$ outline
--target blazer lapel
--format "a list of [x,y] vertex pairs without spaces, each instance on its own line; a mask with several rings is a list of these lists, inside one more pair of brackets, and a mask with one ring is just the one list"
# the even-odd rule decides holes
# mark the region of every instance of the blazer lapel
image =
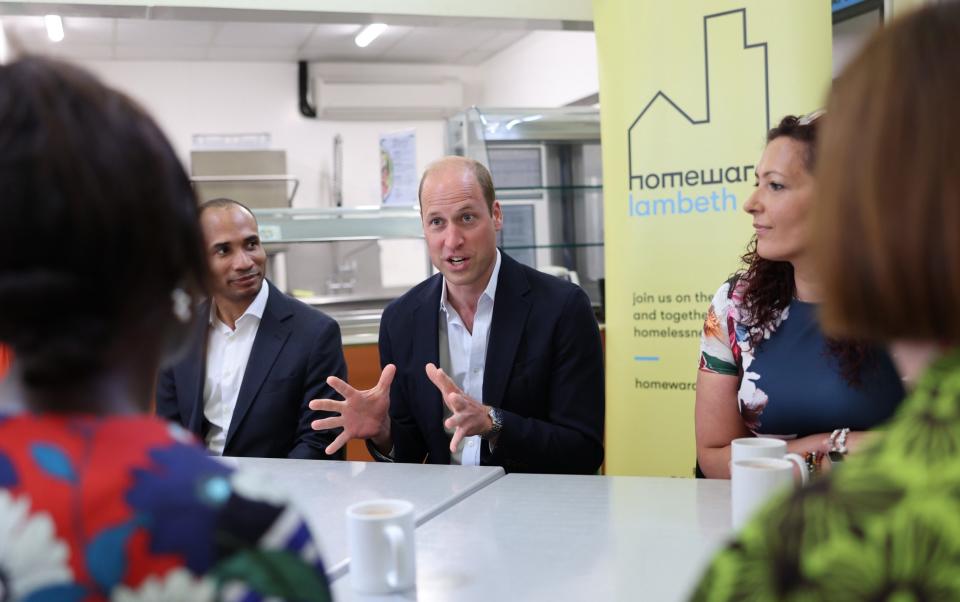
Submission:
[[523,333],[525,324],[530,310],[530,303],[526,296],[531,287],[520,265],[506,254],[501,252],[501,266],[495,297],[490,337],[486,356],[483,387],[483,404],[491,406],[500,406]]
[[412,356],[414,363],[411,369],[414,376],[413,382],[418,384],[414,403],[422,403],[428,419],[428,424],[434,424],[442,430],[443,402],[439,391],[426,376],[425,365],[429,363],[439,366],[439,351],[438,338],[441,283],[441,276],[436,279],[435,286],[427,287],[420,299],[420,304],[414,308],[412,318],[413,333]]
[[250,354],[225,442],[225,451],[229,448],[231,441],[256,397],[290,334],[289,328],[283,322],[293,314],[287,306],[281,292],[265,281],[265,285],[270,286],[268,300]]
[[202,441],[204,436],[203,429],[203,418],[204,400],[203,396],[206,362],[206,346],[208,337],[210,304],[206,302],[197,309],[197,322],[194,335],[195,339],[175,369],[175,375],[177,390],[183,392],[177,396],[181,401],[180,406],[181,416],[186,419],[185,427],[196,435]]

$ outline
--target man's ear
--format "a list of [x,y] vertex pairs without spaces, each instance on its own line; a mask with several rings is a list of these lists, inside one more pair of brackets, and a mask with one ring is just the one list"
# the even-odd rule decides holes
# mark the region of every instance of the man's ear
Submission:
[[499,201],[494,201],[491,210],[492,216],[493,218],[495,231],[500,231],[502,227],[503,218],[502,211]]

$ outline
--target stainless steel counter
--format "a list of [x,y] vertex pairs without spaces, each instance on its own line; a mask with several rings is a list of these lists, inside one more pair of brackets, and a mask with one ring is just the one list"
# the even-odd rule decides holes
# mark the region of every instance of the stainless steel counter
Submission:
[[329,297],[307,297],[300,300],[322,311],[337,321],[340,326],[343,341],[343,345],[360,345],[377,343],[381,315],[383,310],[393,298],[365,297],[327,296]]

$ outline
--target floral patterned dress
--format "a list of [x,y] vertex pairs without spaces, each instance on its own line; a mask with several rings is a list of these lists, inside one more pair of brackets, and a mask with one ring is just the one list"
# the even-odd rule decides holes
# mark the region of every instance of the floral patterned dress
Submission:
[[12,355],[9,349],[0,342],[0,380],[3,380],[9,368],[9,366],[12,360]]
[[166,600],[179,602],[213,600],[330,600],[329,588],[316,545],[302,519],[271,492],[258,488],[255,476],[233,471],[208,457],[185,430],[151,417],[137,416],[90,417],[0,413],[0,600],[87,602],[106,600]]
[[711,304],[701,340],[700,370],[739,377],[738,408],[746,426],[755,434],[790,439],[846,427],[855,430],[867,430],[885,421],[893,414],[904,395],[902,384],[888,355],[877,348],[861,370],[861,384],[853,387],[843,377],[836,357],[832,356],[817,321],[817,305],[794,299],[770,326],[759,333],[763,340],[759,346],[752,345],[753,331],[745,323],[741,311],[746,281],[741,277],[720,287]]
[[767,506],[713,562],[691,599],[699,601],[753,600],[960,600],[960,391],[960,352],[954,352],[933,364],[876,442],[845,462],[841,468],[809,486]]

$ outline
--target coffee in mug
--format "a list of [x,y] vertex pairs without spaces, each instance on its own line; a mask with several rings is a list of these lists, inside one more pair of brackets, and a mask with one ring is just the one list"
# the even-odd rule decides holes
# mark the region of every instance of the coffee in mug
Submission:
[[350,556],[348,573],[353,589],[361,593],[372,594],[382,594],[407,590],[415,586],[414,505],[408,501],[393,499],[382,499],[362,502],[350,506],[346,509],[348,546]]
[[745,437],[734,439],[731,444],[731,461],[758,457],[777,458],[782,458],[787,452],[787,445],[785,440],[766,437]]
[[731,466],[733,461],[756,458],[772,458],[785,459],[795,463],[799,468],[801,481],[805,484],[808,471],[804,458],[797,453],[787,453],[787,442],[781,439],[762,437],[745,437],[732,440],[731,448]]

